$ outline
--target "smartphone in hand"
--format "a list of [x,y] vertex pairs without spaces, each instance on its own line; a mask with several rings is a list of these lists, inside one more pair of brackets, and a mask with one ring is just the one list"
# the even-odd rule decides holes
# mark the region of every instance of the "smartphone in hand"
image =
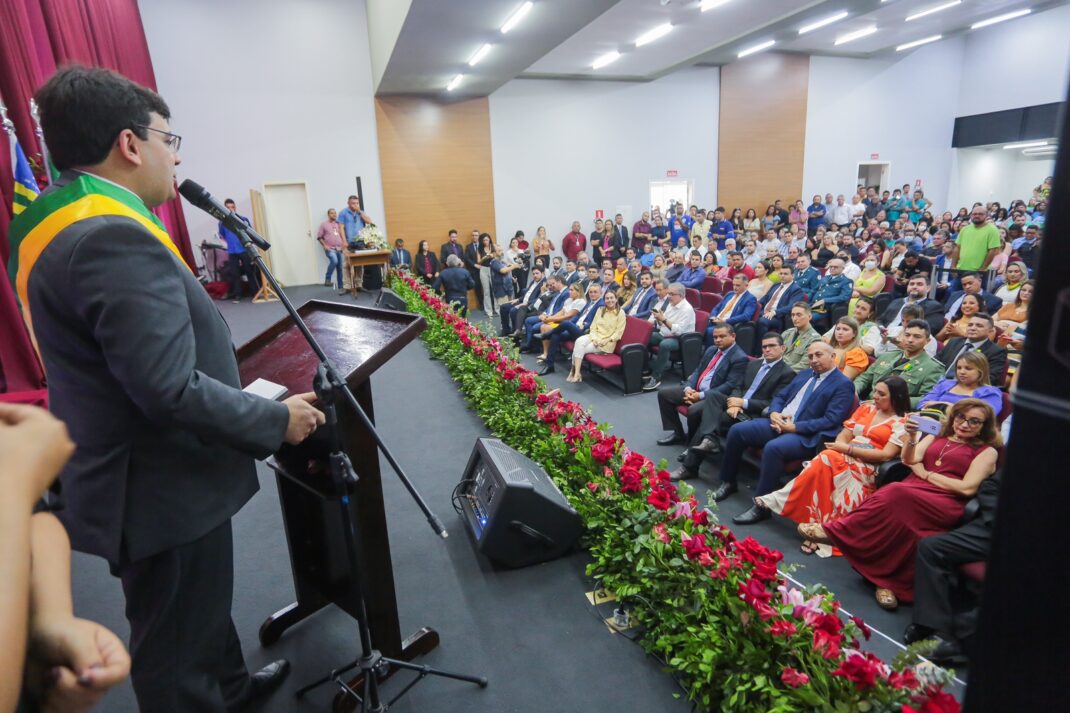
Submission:
[[908,418],[917,425],[919,431],[926,434],[934,436],[938,436],[941,430],[942,425],[940,421],[930,418],[913,414]]

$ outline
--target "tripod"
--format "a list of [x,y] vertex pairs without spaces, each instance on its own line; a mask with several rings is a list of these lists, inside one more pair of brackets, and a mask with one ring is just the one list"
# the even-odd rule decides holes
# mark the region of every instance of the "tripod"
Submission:
[[[329,463],[331,478],[338,500],[346,544],[346,554],[350,571],[354,580],[353,594],[358,614],[357,619],[362,655],[343,667],[334,669],[321,678],[299,689],[295,695],[301,698],[306,692],[332,681],[345,693],[358,701],[362,713],[378,713],[388,709],[426,676],[436,676],[476,683],[481,687],[487,687],[487,678],[449,672],[383,656],[373,645],[367,619],[364,589],[366,580],[355,520],[349,506],[348,486],[356,483],[358,477],[347,454],[343,450],[338,427],[336,402],[337,390],[327,375],[322,363],[317,370],[314,388],[325,411],[330,446]],[[386,675],[391,667],[418,672],[417,676],[385,704],[380,697],[379,677]],[[362,675],[362,690],[359,694],[344,679],[342,675],[358,667]]]

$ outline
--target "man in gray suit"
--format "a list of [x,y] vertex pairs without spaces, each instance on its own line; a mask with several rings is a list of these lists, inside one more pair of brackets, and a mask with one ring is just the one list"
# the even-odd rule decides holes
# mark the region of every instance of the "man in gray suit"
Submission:
[[[141,713],[238,711],[279,685],[289,666],[281,660],[250,677],[231,617],[233,562],[231,518],[258,489],[254,458],[264,458],[285,442],[298,444],[325,420],[311,404],[315,394],[295,395],[280,403],[242,392],[229,328],[150,210],[173,197],[180,138],[169,131],[167,104],[153,92],[107,70],[73,67],[60,70],[37,94],[45,137],[62,177],[11,225],[14,236],[36,220],[48,239],[35,262],[18,266],[20,280],[27,278],[23,298],[48,376],[51,410],[67,425],[78,450],[60,477],[67,508],[60,514],[76,549],[106,558],[123,585],[131,634],[133,684]],[[82,215],[57,224],[65,204],[84,200]]]

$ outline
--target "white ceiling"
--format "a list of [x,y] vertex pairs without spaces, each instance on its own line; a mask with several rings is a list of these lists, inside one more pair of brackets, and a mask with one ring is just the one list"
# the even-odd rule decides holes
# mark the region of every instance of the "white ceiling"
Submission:
[[[534,0],[534,7],[518,28],[503,36],[497,29],[522,0],[414,0],[377,93],[442,94],[449,79],[458,73],[467,74],[461,87],[447,96],[484,96],[514,77],[607,79],[649,81],[688,64],[718,65],[736,61],[739,50],[773,39],[777,51],[856,57],[893,53],[898,45],[938,34],[948,36],[967,31],[972,23],[1019,9],[1031,8],[1034,14],[1070,0],[962,0],[958,5],[907,23],[907,16],[944,4],[950,0],[731,0],[702,13],[699,0]],[[674,26],[670,33],[638,49],[634,39],[666,21]],[[797,31],[804,26],[843,11],[850,13],[847,18],[800,36]],[[879,28],[875,34],[838,46],[834,43],[839,36],[873,25]],[[496,46],[474,70],[465,63],[484,41]],[[621,53],[620,59],[596,71],[591,65],[597,58],[613,50]],[[996,46],[993,51],[1010,51],[1014,48]]]

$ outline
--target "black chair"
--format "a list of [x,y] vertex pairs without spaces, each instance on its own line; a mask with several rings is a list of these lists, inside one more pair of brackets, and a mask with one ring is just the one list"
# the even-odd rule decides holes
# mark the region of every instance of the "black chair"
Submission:
[[874,298],[874,305],[875,309],[874,313],[875,317],[884,313],[893,298],[893,294],[886,292],[880,292]]
[[848,315],[849,302],[844,302],[838,303],[832,305],[829,310],[829,314],[830,326],[834,326],[839,319]]

